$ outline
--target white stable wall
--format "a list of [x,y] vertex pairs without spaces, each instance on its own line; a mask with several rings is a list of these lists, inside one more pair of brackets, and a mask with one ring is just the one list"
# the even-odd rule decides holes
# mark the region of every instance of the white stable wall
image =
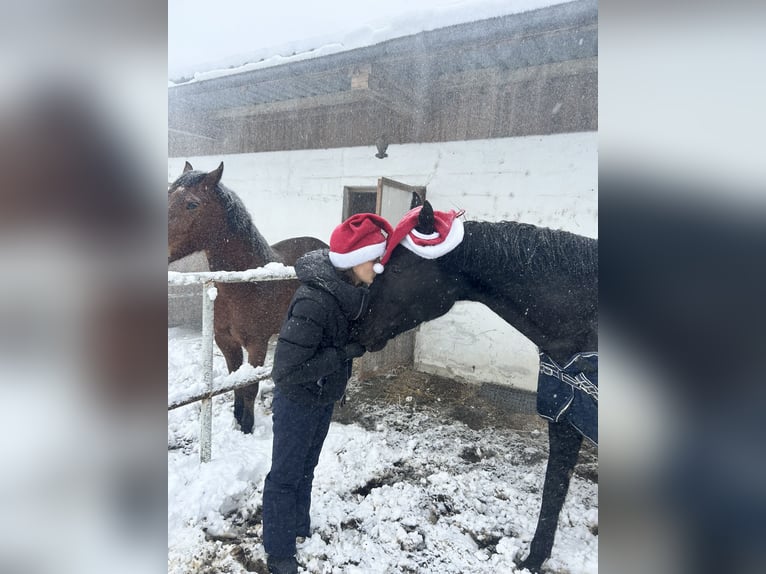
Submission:
[[[410,185],[427,186],[427,197],[436,210],[465,209],[466,220],[516,220],[597,238],[597,132],[424,144],[392,144],[388,150],[389,158],[375,159],[375,146],[331,149],[239,154],[210,157],[169,158],[168,181],[172,181],[181,173],[186,159],[197,169],[211,170],[224,160],[223,183],[236,192],[247,206],[258,229],[271,244],[295,235],[312,235],[327,241],[332,230],[341,221],[344,186],[375,186],[382,175]],[[416,340],[415,359],[417,369],[478,382],[493,382],[530,390],[536,389],[537,357],[534,345],[480,304],[460,302],[446,316],[421,326]]]

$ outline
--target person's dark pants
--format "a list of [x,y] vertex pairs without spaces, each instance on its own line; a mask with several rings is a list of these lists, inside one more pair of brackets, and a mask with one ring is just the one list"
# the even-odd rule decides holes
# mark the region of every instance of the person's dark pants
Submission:
[[291,401],[276,386],[272,403],[273,419],[273,434],[272,467],[265,480],[263,499],[263,540],[266,553],[276,557],[285,557],[294,555],[296,551],[296,537],[310,535],[310,512],[311,492],[314,473],[330,424],[334,403],[327,405],[307,406]]

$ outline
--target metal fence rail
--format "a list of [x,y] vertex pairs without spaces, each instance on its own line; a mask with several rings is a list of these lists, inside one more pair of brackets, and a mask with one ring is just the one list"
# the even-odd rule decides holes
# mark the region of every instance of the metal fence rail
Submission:
[[249,385],[269,377],[270,373],[259,376],[249,381],[241,381],[228,388],[213,389],[213,349],[214,301],[217,295],[216,282],[223,283],[251,282],[296,279],[293,267],[287,267],[278,263],[269,263],[264,267],[236,272],[228,272],[224,271],[184,273],[178,272],[168,272],[168,284],[180,285],[203,284],[202,319],[202,384],[203,392],[193,397],[175,402],[168,406],[168,410],[199,401],[201,402],[200,423],[200,462],[209,462],[211,458],[212,414],[212,397],[227,391]]
[[270,263],[263,267],[242,271],[188,272],[168,271],[168,284],[177,285],[203,284],[217,282],[222,283],[253,282],[275,280],[295,279],[296,277],[293,267],[289,267],[276,263]]
[[270,370],[247,380],[241,380],[234,383],[214,388],[212,390],[194,394],[190,394],[189,396],[174,400],[168,404],[168,411],[200,401],[206,398],[211,398],[218,395],[252,385],[268,379],[272,376]]

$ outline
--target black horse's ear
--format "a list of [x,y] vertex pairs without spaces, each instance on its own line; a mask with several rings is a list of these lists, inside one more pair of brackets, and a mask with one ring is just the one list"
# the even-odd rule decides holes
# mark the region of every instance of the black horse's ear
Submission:
[[193,170],[193,168],[191,164],[187,161],[186,160],[185,165],[183,171],[183,173],[185,173]]
[[205,177],[205,182],[210,188],[214,188],[220,181],[222,176],[224,165],[222,161],[219,166],[216,170],[209,172]]
[[427,235],[434,232],[434,213],[431,204],[426,200],[421,208],[418,219],[418,223],[415,229],[420,233]]

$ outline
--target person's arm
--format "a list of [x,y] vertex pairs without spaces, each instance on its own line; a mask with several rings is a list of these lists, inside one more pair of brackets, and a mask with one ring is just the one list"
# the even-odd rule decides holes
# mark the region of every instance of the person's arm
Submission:
[[297,384],[315,381],[337,370],[345,358],[345,352],[341,349],[330,347],[320,348],[327,314],[319,303],[310,299],[301,299],[294,303],[289,319],[283,324],[276,349],[272,374],[274,380],[288,384]]

